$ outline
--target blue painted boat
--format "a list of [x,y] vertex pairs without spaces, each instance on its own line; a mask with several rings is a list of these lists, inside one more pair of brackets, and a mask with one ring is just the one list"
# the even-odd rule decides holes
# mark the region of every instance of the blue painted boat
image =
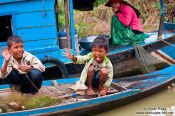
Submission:
[[[111,46],[109,52],[108,56],[110,59],[114,67],[114,74],[116,78],[119,77],[130,76],[128,75],[135,74],[140,74],[139,65],[138,67],[137,61],[135,57],[135,52],[133,46],[129,45],[131,46],[119,47],[121,46]],[[154,32],[152,33],[147,33],[149,36],[149,38],[145,39],[145,41],[146,42],[138,44],[141,46],[148,52],[153,52],[157,50],[161,50],[167,54],[169,56],[171,53],[171,57],[174,58],[174,55],[172,51],[174,50],[174,47],[170,46],[166,43],[167,42],[171,43],[174,43],[175,41],[175,32],[169,33],[164,32],[162,36],[162,39],[166,42],[164,42],[161,40],[157,40],[158,32]],[[86,40],[80,40],[83,45],[85,42],[85,46],[87,45],[88,48],[91,48],[92,43],[95,36],[92,36],[92,39],[91,37],[83,38]],[[168,64],[163,61],[164,62],[158,62],[154,64],[157,66],[157,69],[163,68]],[[90,52],[90,50],[89,49],[85,49],[80,52],[84,55]],[[166,47],[167,46],[169,47]]]
[[[138,99],[144,97],[148,96],[158,91],[162,90],[173,83],[175,80],[175,65],[172,65],[172,66],[156,72],[148,74],[130,77],[124,78],[114,79],[110,89],[107,96],[99,97],[95,96],[91,97],[87,97],[86,95],[78,95],[73,92],[69,87],[76,82],[79,78],[60,79],[55,81],[58,83],[58,86],[52,86],[53,81],[49,80],[44,82],[43,87],[39,90],[41,91],[45,88],[50,86],[54,87],[58,90],[60,90],[64,91],[64,94],[56,97],[70,96],[65,98],[66,101],[61,104],[56,105],[52,106],[34,109],[5,113],[1,113],[0,115],[7,116],[12,116],[16,115],[20,116],[37,115],[89,115],[87,114],[92,115],[96,113],[103,112],[107,111],[109,109],[114,108],[133,101]],[[0,96],[4,93],[8,91],[9,90],[5,90],[10,87],[7,85],[0,85]],[[57,94],[58,96],[58,92],[56,92]]]
[[[154,64],[158,70],[165,67],[167,64],[167,60],[168,62],[168,64],[174,64],[175,62],[173,58],[175,58],[172,51],[174,51],[174,47],[171,46],[174,46],[169,44],[174,44],[175,36],[175,32],[168,33],[164,30],[175,30],[175,24],[171,22],[166,22],[164,21],[165,11],[164,1],[162,0],[160,0],[161,11],[160,18],[161,22],[160,20],[159,30],[158,32],[148,33],[149,37],[143,42],[145,43],[140,43],[139,45],[144,47],[147,52],[154,52],[154,50],[157,58],[157,54],[160,59],[162,59],[163,57],[164,61],[162,62],[158,62]],[[108,56],[110,59],[114,67],[114,75],[116,78],[119,77],[123,77],[135,74],[141,73],[138,66],[137,62],[135,58],[134,50],[133,46],[127,46],[123,47],[115,46],[111,46],[109,52]],[[86,54],[89,53],[92,47],[92,43],[96,36],[89,36],[80,40],[80,46],[84,49],[80,51],[81,56]],[[82,68],[78,65],[77,67],[79,67],[79,73],[81,72]],[[75,64],[74,67],[69,69],[76,69],[76,68]],[[163,62],[165,61],[166,63]]]

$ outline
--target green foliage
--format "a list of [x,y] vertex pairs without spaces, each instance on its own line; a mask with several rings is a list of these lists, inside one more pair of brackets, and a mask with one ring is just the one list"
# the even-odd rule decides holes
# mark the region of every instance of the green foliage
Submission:
[[24,103],[24,107],[25,105],[26,109],[31,109],[44,107],[53,105],[61,101],[61,100],[56,99],[46,96],[40,96],[38,97],[34,97],[30,99],[25,102]]
[[96,0],[96,1],[94,5],[94,6],[98,6],[102,4],[104,4],[109,0]]
[[152,7],[159,10],[160,12],[161,8],[160,3],[154,3],[153,2]]
[[63,1],[59,1],[58,6],[58,19],[59,31],[63,31],[65,27],[65,17],[64,6],[64,2]]
[[[74,10],[75,27],[77,30],[79,38],[80,38],[91,35],[104,34],[110,34],[110,19],[113,13],[109,11],[112,11],[111,8],[105,7],[104,4],[109,0],[96,0],[94,6],[95,6],[93,11],[87,11],[89,12],[82,11],[78,11]],[[159,18],[160,10],[160,5],[159,1],[153,0],[155,1],[141,0],[124,0],[126,1],[133,5],[134,7],[140,11],[142,20],[142,23],[144,27],[145,32],[155,31],[158,27]],[[59,2],[59,31],[64,29],[65,27],[65,22],[64,7],[63,0]],[[170,12],[175,3],[169,3],[171,4],[166,4],[166,14],[170,14]],[[168,20],[169,18],[169,16],[165,18]],[[106,30],[104,29],[105,27],[106,29]],[[175,19],[171,19],[174,20],[175,20]]]
[[77,24],[79,25],[76,25],[76,27],[78,34],[79,37],[84,37],[88,35],[86,34],[90,31],[88,30],[92,30],[90,29],[91,27],[90,23],[88,26],[85,22],[81,21]]
[[[63,99],[61,98],[54,98],[49,96],[39,95],[23,95],[19,93],[14,93],[7,96],[0,98],[0,108],[4,114],[6,112],[11,112],[15,111],[22,110],[21,107],[22,106],[26,107],[23,109],[32,109],[36,108],[47,107],[52,105],[56,105],[62,103]],[[18,105],[16,106],[15,107],[15,108],[10,107],[8,104],[14,102]]]

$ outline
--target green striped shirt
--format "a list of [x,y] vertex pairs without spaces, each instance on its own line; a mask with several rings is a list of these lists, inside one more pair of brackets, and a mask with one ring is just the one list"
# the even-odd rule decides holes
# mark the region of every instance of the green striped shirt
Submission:
[[[93,63],[96,62],[94,59],[93,53],[92,52],[88,54],[83,56],[77,56],[76,55],[77,61],[73,63],[81,64],[85,64],[85,65],[80,77],[80,81],[79,79],[80,83],[81,83],[85,84],[87,77],[88,70],[91,64],[95,64]],[[111,85],[113,77],[113,67],[111,61],[105,56],[101,65],[102,68],[107,68],[109,72],[108,74],[108,78],[106,82],[105,82],[103,86],[109,87]]]

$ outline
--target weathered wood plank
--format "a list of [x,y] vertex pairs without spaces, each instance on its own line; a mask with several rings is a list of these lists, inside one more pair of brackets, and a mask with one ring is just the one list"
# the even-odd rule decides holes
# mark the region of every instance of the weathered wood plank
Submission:
[[175,60],[168,55],[162,51],[160,50],[158,50],[153,53],[155,53],[154,56],[158,55],[156,56],[161,58],[159,59],[161,59],[170,65],[171,65],[175,64]]

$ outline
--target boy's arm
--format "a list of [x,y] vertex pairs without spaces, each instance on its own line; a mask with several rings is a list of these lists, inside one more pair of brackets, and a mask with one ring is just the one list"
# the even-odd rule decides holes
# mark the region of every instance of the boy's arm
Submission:
[[3,62],[2,67],[0,73],[0,78],[6,78],[12,70],[12,68],[11,64],[8,64],[10,63],[4,60],[4,64]]
[[77,62],[77,57],[73,55],[72,54],[70,58],[73,62]]
[[4,61],[4,62],[1,69],[1,73],[4,74],[7,72],[7,67],[9,62],[5,60]]
[[70,59],[74,62],[78,61],[77,60],[77,58],[72,54],[68,48],[65,48],[65,52],[66,51],[64,54],[66,57]]
[[110,62],[107,68],[108,68],[109,72],[107,81],[105,82],[103,86],[106,87],[110,87],[111,84],[113,79],[113,67],[111,63],[112,62]]
[[33,60],[32,67],[37,69],[41,71],[42,72],[46,71],[45,70],[45,67],[38,58],[34,57]]
[[46,71],[45,70],[45,67],[39,59],[33,55],[29,53],[28,54],[28,55],[26,59],[26,60],[30,62],[29,65],[31,65],[31,67],[39,70],[42,72]]
[[84,64],[90,59],[90,55],[91,53],[88,54],[83,56],[79,55],[74,57],[76,57],[76,61],[71,60],[75,63],[78,64]]
[[66,52],[64,54],[67,58],[71,59],[74,63],[80,64],[84,64],[89,58],[90,52],[88,55],[80,56],[82,55],[75,56],[71,53],[69,49],[65,49]]
[[1,53],[4,59],[4,61],[1,68],[0,73],[0,78],[4,78],[11,72],[12,68],[11,64],[10,66],[9,64],[11,57],[11,55],[9,49],[7,47],[3,46],[1,50]]

